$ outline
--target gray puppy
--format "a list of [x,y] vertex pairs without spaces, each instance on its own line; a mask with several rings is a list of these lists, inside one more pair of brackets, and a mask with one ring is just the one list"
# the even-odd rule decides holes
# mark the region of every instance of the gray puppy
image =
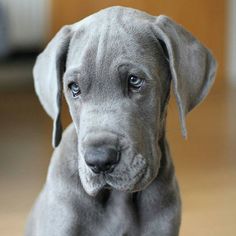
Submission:
[[[210,52],[184,28],[165,16],[155,17],[134,9],[122,7],[111,7],[98,12],[77,23],[62,28],[38,57],[34,69],[35,89],[43,106],[54,121],[53,143],[55,150],[50,165],[46,183],[32,211],[27,227],[26,236],[122,236],[127,235],[132,236],[178,236],[181,217],[181,206],[178,187],[165,133],[166,117],[171,83],[178,106],[183,136],[186,136],[185,115],[204,99],[213,83],[217,64]],[[60,109],[62,90],[67,101],[73,122],[64,133],[61,140]]]

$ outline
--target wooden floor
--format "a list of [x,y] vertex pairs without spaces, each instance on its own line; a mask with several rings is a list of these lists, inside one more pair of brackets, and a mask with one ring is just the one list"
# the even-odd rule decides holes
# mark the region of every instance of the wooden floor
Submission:
[[[213,90],[207,100],[203,103],[188,116],[188,140],[184,141],[181,136],[174,102],[170,103],[168,123],[168,135],[182,194],[183,206],[183,216],[180,236],[236,236],[236,90],[224,86]],[[27,215],[45,179],[46,173],[51,151],[51,122],[40,106],[34,94],[30,91],[1,93],[0,98],[0,236],[22,236]]]

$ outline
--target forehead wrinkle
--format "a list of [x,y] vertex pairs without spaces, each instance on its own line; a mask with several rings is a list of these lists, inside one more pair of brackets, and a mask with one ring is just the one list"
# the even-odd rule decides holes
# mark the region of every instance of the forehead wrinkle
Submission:
[[80,73],[80,71],[76,68],[71,68],[67,70],[64,74],[64,79],[69,80],[70,82],[70,80],[72,81],[76,79]]
[[[97,21],[90,25],[90,30],[80,33],[78,40],[75,44],[80,45],[77,51],[75,46],[72,61],[77,64],[77,66],[82,68],[84,72],[90,80],[96,80],[96,83],[103,82],[111,77],[109,70],[113,63],[119,56],[127,57],[128,60],[133,59],[134,61],[143,62],[147,60],[146,56],[151,53],[145,53],[148,48],[143,48],[139,41],[143,41],[147,44],[151,41],[145,38],[147,37],[146,30],[141,26],[138,27],[133,25],[131,17],[127,23],[127,18],[125,21],[121,13],[114,15],[108,15],[99,19],[99,24]],[[103,77],[102,80],[99,78]],[[86,68],[84,67],[86,64]]]
[[[128,54],[127,40],[130,41],[131,35],[125,28],[125,23],[123,20],[123,11],[115,14],[109,15],[111,14],[106,14],[106,16],[99,19],[99,27],[97,23],[93,30],[97,36],[97,45],[96,43],[97,50],[96,57],[95,55],[96,61],[96,69],[97,75],[101,74],[108,71],[102,71],[106,68],[108,68],[111,63],[111,60],[115,59],[118,54],[122,53],[123,55]],[[132,37],[135,38],[135,36]]]
[[120,55],[122,55],[138,61],[142,60],[142,59],[150,57],[150,55],[153,55],[153,46],[155,43],[155,41],[150,33],[149,27],[146,25],[140,26],[136,26],[131,23],[127,23],[125,24],[124,20],[119,20],[113,28],[115,28],[110,35],[110,38],[112,38],[112,42],[110,50],[113,55],[114,55],[113,58],[117,58]]
[[107,51],[108,51],[109,38],[110,24],[108,23],[102,22],[99,30],[98,37],[97,41],[98,39],[96,54],[96,61],[95,65],[96,69],[96,76],[97,76],[103,72],[102,70],[105,68],[106,62]]

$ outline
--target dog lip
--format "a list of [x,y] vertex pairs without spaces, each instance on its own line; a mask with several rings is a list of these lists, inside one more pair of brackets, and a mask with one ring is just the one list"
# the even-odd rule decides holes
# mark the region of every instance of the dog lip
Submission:
[[107,183],[106,183],[103,188],[106,189],[111,190],[112,188],[112,186]]
[[[140,188],[137,188],[138,183],[142,181],[147,172],[147,168],[146,166],[143,168],[131,178],[134,180],[135,178],[135,181],[130,183],[131,185],[128,184],[128,186],[120,188],[118,185],[117,187],[114,181],[115,181],[115,176],[113,176],[110,174],[104,174],[103,177],[106,184],[105,184],[104,188],[109,189],[116,189],[116,190],[132,192],[140,191]],[[110,176],[111,178],[111,179],[109,178]]]

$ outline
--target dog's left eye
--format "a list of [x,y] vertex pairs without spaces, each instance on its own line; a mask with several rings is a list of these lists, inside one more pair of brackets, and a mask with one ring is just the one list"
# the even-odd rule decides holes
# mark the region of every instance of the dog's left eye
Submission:
[[144,81],[143,79],[138,77],[134,75],[130,75],[128,79],[128,84],[130,89],[135,90],[139,90],[142,86]]
[[80,95],[81,91],[79,86],[78,83],[74,82],[73,82],[68,85],[68,86],[72,93],[73,97],[76,97]]

